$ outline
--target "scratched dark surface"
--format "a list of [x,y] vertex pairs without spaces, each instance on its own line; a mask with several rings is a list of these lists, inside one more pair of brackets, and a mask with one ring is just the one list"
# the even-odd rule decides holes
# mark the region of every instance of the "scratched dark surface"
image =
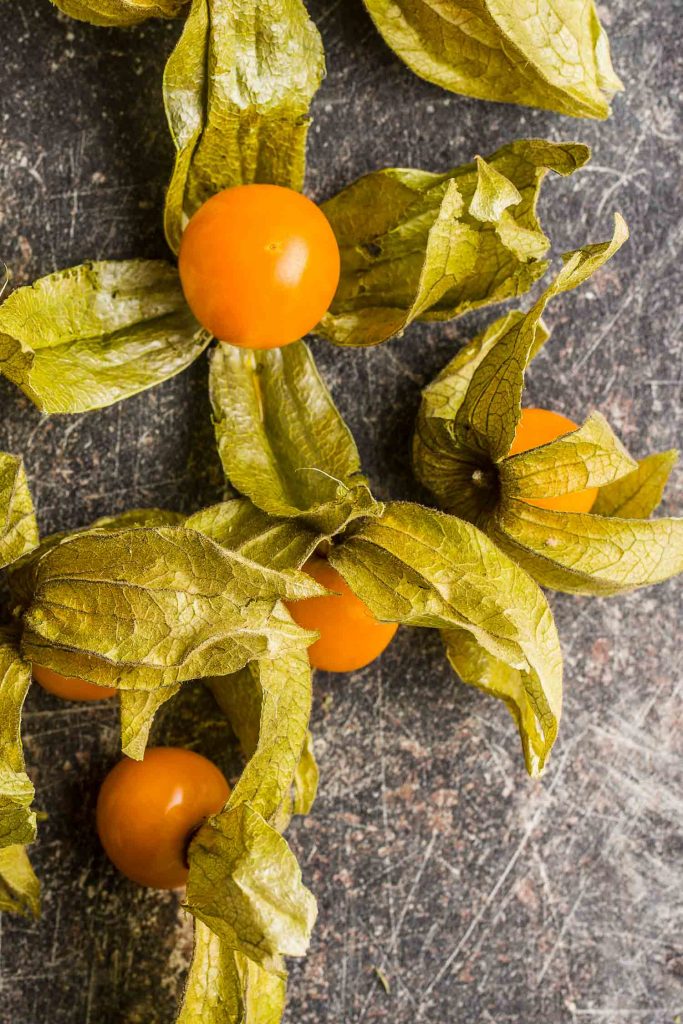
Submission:
[[[351,677],[317,676],[314,725],[323,783],[314,815],[289,833],[321,907],[311,955],[293,968],[287,1024],[618,1024],[673,1024],[683,1011],[681,585],[676,582],[608,602],[553,596],[566,657],[566,701],[560,741],[543,782],[527,780],[511,723],[502,707],[457,683],[446,666],[436,635],[404,630],[379,663]],[[570,181],[548,180],[541,206],[557,251],[607,236],[613,209],[624,212],[634,235],[628,247],[582,291],[558,299],[548,314],[555,339],[532,368],[529,398],[580,417],[594,407],[606,414],[636,456],[680,443],[683,348],[680,332],[680,8],[675,0],[611,0],[601,9],[627,90],[605,125],[457,98],[417,80],[383,47],[357,0],[310,0],[328,51],[329,76],[315,104],[307,187],[320,199],[363,172],[389,163],[443,169],[525,134],[592,143],[594,163]],[[46,0],[5,0],[0,5],[0,191],[1,253],[20,283],[83,259],[165,255],[159,216],[171,157],[160,97],[161,72],[179,25],[155,23],[133,31],[104,31],[60,18]],[[49,813],[33,855],[45,888],[41,923],[3,920],[1,1024],[172,1024],[190,949],[190,928],[174,897],[139,890],[118,877],[105,860],[92,831],[97,784],[117,756],[117,721],[114,707],[64,705],[37,691],[30,695],[25,722],[27,755],[40,806]],[[180,378],[111,409],[82,416],[44,418],[8,383],[0,379],[0,448],[24,455],[44,530],[80,525],[103,513],[153,503],[190,510],[218,494],[206,399],[206,366],[202,360]],[[447,326],[411,329],[405,338],[376,350],[347,352],[317,343],[318,360],[356,436],[378,496],[418,497],[407,455],[420,389],[474,331],[495,315],[491,310]],[[683,513],[683,474],[676,472],[665,510]]]

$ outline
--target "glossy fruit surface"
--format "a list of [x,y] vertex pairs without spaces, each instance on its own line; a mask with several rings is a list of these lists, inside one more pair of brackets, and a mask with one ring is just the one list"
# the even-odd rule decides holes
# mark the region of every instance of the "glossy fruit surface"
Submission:
[[141,885],[164,889],[173,889],[184,885],[188,876],[187,848],[194,833],[205,819],[221,810],[230,795],[230,787],[220,770],[203,756],[182,748],[158,747],[148,749],[142,762],[123,758],[109,773],[101,787],[97,805],[97,829],[104,849],[115,866],[126,876]]
[[261,349],[279,347],[298,340],[315,327],[329,307],[339,282],[340,258],[336,238],[324,214],[311,200],[289,188],[258,184],[228,188],[209,199],[190,220],[182,236],[179,257],[179,271],[184,294],[197,320],[219,340],[243,347]]
[[[577,429],[578,425],[567,417],[553,411],[536,408],[524,408],[509,454],[514,455],[549,443],[559,437]],[[527,503],[537,507],[559,511],[585,513],[590,511],[597,497],[598,488],[588,488],[583,490],[557,497],[526,499]]]
[[295,602],[288,606],[292,617],[303,628],[319,632],[321,636],[308,648],[311,665],[322,670],[337,672],[351,671],[365,667],[383,652],[397,631],[398,624],[379,622],[360,598],[355,595],[340,575],[324,558],[312,557],[302,569],[334,594]]
[[116,695],[117,689],[96,685],[77,677],[68,677],[60,674],[46,667],[33,664],[32,669],[33,678],[47,691],[63,699],[73,701],[96,701],[108,699]]

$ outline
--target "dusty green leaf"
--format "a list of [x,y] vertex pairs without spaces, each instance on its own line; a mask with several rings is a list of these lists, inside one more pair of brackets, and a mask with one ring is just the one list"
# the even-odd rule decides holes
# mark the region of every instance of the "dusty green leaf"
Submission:
[[285,1011],[287,981],[279,974],[272,974],[227,945],[200,921],[195,921],[195,954],[188,976],[181,1009],[176,1024],[251,1024],[279,1024]]
[[7,577],[13,603],[12,612],[17,618],[32,601],[35,588],[35,576],[36,568],[41,558],[64,540],[80,533],[96,530],[106,531],[132,527],[171,525],[179,525],[187,518],[179,513],[156,508],[132,509],[120,514],[102,517],[94,521],[90,526],[75,530],[58,532],[47,536],[41,540],[37,546],[9,567]]
[[292,813],[296,815],[305,815],[311,812],[316,798],[319,780],[319,771],[314,751],[313,737],[310,731],[306,735],[304,747],[294,775],[294,796],[292,808]]
[[474,309],[525,293],[548,267],[544,258],[550,244],[542,229],[535,210],[542,182],[549,170],[568,176],[586,163],[591,153],[585,146],[573,143],[553,143],[541,140],[519,140],[489,156],[440,175],[412,169],[385,169],[362,177],[322,206],[340,245],[342,268],[340,285],[331,308],[317,330],[339,345],[370,345],[380,343],[404,329],[413,319],[447,320]]
[[0,451],[0,569],[14,563],[37,545],[39,537],[35,514],[22,459]]
[[549,738],[556,732],[557,724],[550,722],[549,734],[546,734],[546,726],[538,714],[539,701],[532,677],[489,653],[465,629],[445,629],[442,634],[449,662],[461,680],[502,701],[508,708],[518,728],[526,764],[530,773],[534,774],[537,767],[542,767],[549,750]]
[[356,445],[319,374],[306,344],[299,342],[280,349],[253,351],[220,344],[211,358],[210,391],[219,452],[227,478],[234,487],[271,516],[300,519],[310,529],[329,536],[340,531],[354,518],[375,514],[382,509],[373,499],[362,473]]
[[[461,348],[456,355],[433,381],[423,391],[426,413],[429,418],[442,421],[446,425],[453,420],[463,400],[472,378],[474,372],[489,352],[508,331],[519,324],[526,315],[520,311],[512,311],[490,324],[483,332]],[[541,320],[537,328],[537,335],[541,334],[541,341],[545,342],[550,335]]]
[[248,801],[254,804],[278,831],[282,832],[288,827],[292,814],[309,814],[317,791],[318,771],[312,748],[312,736],[306,731],[310,710],[310,665],[304,652],[297,653],[275,662],[262,660],[231,676],[208,680],[208,685],[236,735],[247,764],[231,802]]
[[155,690],[147,691],[123,690],[119,693],[122,754],[138,761],[143,759],[156,712],[179,691],[180,686],[166,686]]
[[269,820],[269,824],[280,834],[284,834],[290,826],[293,815],[293,789],[290,789],[275,813]]
[[270,820],[289,793],[305,747],[311,706],[311,671],[307,653],[304,648],[277,659],[261,659],[234,676],[212,679],[209,685],[232,727],[248,760],[243,772],[230,798],[228,808],[246,802],[266,820]]
[[451,630],[465,630],[492,657],[519,672],[534,725],[523,736],[528,769],[534,774],[542,769],[557,734],[562,698],[562,657],[553,618],[543,594],[533,580],[474,526],[451,516],[409,504],[389,504],[382,518],[357,524],[349,538],[330,552],[329,559],[380,620]]
[[244,986],[234,949],[228,946],[200,920],[195,920],[194,954],[179,1015],[176,1024],[238,1024],[250,1024],[246,1015]]
[[384,40],[417,75],[450,91],[480,99],[529,105],[577,117],[608,118],[611,99],[623,86],[613,70],[607,37],[599,22],[594,1],[552,0],[363,0]]
[[300,568],[313,553],[323,537],[320,533],[309,528],[300,520],[275,518],[262,511],[246,498],[237,498],[215,505],[196,513],[187,519],[186,526],[203,533],[219,544],[242,555],[247,558],[278,570]]
[[286,979],[279,974],[267,971],[252,960],[237,954],[237,961],[241,968],[243,981],[246,985],[247,1007],[246,1024],[280,1024],[285,1009],[286,997]]
[[657,583],[683,572],[683,519],[663,518],[658,520],[624,519],[591,514],[564,513],[537,508],[522,501],[511,500],[503,503],[492,521],[491,537],[513,558],[519,561],[541,585],[565,592],[598,595],[614,594]]
[[[289,821],[290,790],[306,747],[311,701],[311,669],[305,649],[274,660],[264,658],[233,675],[209,680],[209,686],[239,740],[247,763],[224,811],[202,828],[190,849],[190,876],[187,901],[191,911],[214,930],[229,947],[237,950],[278,975],[282,975],[281,954],[303,955],[315,917],[315,900],[303,886],[297,862],[277,831]],[[278,1022],[284,999],[284,984],[254,966],[242,964],[249,1021]]]
[[[301,813],[311,798],[313,768],[308,755],[307,733],[311,695],[310,663],[303,648],[284,657],[255,661],[238,673],[209,680],[209,685],[238,738],[247,763],[226,810],[203,829],[190,851],[191,872],[188,900],[191,911],[221,934],[214,941],[264,961],[274,974],[240,954],[244,1021],[250,1024],[276,1024],[282,1017],[285,993],[280,954],[303,952],[315,911],[314,900],[301,884],[298,866],[278,832],[286,826],[295,803]],[[271,370],[265,381],[247,378],[240,358],[234,367],[229,357],[219,382],[214,367],[224,354],[219,348],[212,370],[212,392],[219,442],[231,430],[231,445],[243,445],[245,432],[253,431],[266,451],[273,431],[277,442],[298,446],[298,458],[305,445],[330,468],[343,474],[359,472],[358,456],[349,434],[339,418],[306,350],[300,354],[305,358],[264,359]],[[228,549],[278,568],[299,566],[310,556],[322,535],[300,518],[275,518],[260,510],[249,499],[235,499],[196,514],[186,522]],[[273,416],[262,426],[260,404],[262,386],[266,390]],[[311,419],[310,441],[305,433],[298,440],[296,415]],[[280,875],[284,863],[286,883],[271,890],[271,875]],[[309,406],[301,411],[296,388],[307,394]],[[277,457],[273,457],[275,489],[281,485]],[[259,388],[251,413],[248,389]],[[239,427],[236,422],[235,409],[246,417]],[[262,892],[264,878],[268,878],[268,893]],[[241,401],[246,384],[247,404]]]
[[499,335],[475,368],[453,421],[453,436],[458,446],[496,461],[503,459],[510,450],[521,413],[521,401],[526,367],[538,350],[537,328],[548,302],[556,295],[574,289],[586,280],[615,254],[628,238],[628,230],[623,218],[616,214],[613,237],[609,242],[585,246],[564,256],[564,266],[555,279],[523,318],[512,319],[506,331]]
[[639,461],[637,468],[627,475],[601,488],[592,510],[593,515],[616,516],[623,518],[646,519],[656,510],[660,503],[671,472],[678,460],[678,453],[675,449],[664,452],[650,455]]
[[193,0],[184,31],[167,64],[164,79],[164,95],[168,121],[178,155],[166,198],[165,223],[168,242],[176,253],[187,220],[212,195],[230,186],[263,182],[300,189],[303,183],[310,103],[325,74],[323,43],[301,0]]
[[563,495],[611,483],[630,474],[638,466],[614,434],[606,420],[595,411],[580,428],[547,444],[505,459],[500,463],[500,478],[502,491],[509,498],[529,499]]
[[77,413],[110,405],[149,388],[181,372],[200,356],[211,339],[194,320],[184,299],[176,270],[164,261],[134,260],[94,262],[56,272],[12,293],[0,306],[0,372],[20,387],[43,413]]
[[497,342],[524,319],[524,313],[512,312],[495,321],[485,331],[463,347],[432,383],[424,389],[413,442],[413,466],[418,480],[435,495],[440,506],[448,512],[453,512],[483,528],[498,497],[498,480],[487,456],[475,449],[464,447],[457,441],[454,426],[455,418],[467,392],[473,373]]
[[20,657],[16,633],[10,627],[0,627],[0,848],[29,843],[34,840],[36,831],[36,814],[31,808],[35,789],[26,773],[21,738],[21,717],[24,701],[31,682],[30,665]]
[[286,992],[286,981],[281,975],[271,973],[228,946],[201,921],[196,919],[194,955],[177,1024],[241,1024],[279,1024],[284,1011]]
[[[356,345],[374,345],[399,334],[416,319],[425,318],[447,292],[453,290],[474,271],[480,246],[477,231],[463,220],[464,203],[457,185],[449,180],[443,190],[440,183],[428,198],[434,210],[426,215],[422,210],[417,214],[418,228],[409,220],[405,226],[401,224],[384,239],[342,247],[342,279],[330,312],[325,315],[320,332],[337,344]],[[373,201],[382,201],[378,194]],[[330,216],[329,203],[325,211]]]
[[469,212],[473,217],[482,222],[494,223],[500,221],[505,211],[509,208],[517,205],[522,202],[522,196],[516,186],[493,166],[488,164],[482,157],[477,156],[475,160],[477,167],[477,183],[475,191],[470,203]]
[[32,868],[26,849],[21,845],[13,845],[0,848],[0,912],[10,912],[36,918],[40,917],[40,884]]
[[186,6],[187,0],[52,0],[53,4],[66,14],[76,19],[100,26],[132,26],[152,17],[169,18],[178,16]]
[[41,558],[36,568],[34,600],[24,615],[23,649],[27,657],[60,672],[125,689],[153,690],[192,679],[237,671],[254,658],[279,656],[310,643],[310,634],[296,627],[279,599],[296,600],[324,592],[308,575],[293,571],[274,571],[227,550],[197,531],[180,527],[144,527],[117,531],[82,533],[58,545]]
[[302,883],[300,870],[295,858],[282,836],[248,803],[238,803],[227,808],[200,829],[190,848],[190,871],[187,889],[187,905],[192,913],[211,928],[226,945],[241,952],[267,969],[281,971],[280,955],[302,956],[306,952],[316,914],[315,899]]

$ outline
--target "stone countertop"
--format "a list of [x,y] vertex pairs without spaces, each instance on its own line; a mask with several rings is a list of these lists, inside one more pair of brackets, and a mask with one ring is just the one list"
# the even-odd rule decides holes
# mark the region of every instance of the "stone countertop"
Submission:
[[[434,632],[403,630],[380,662],[352,676],[317,675],[313,725],[323,781],[314,814],[289,832],[321,909],[310,956],[292,969],[288,1024],[674,1024],[683,1010],[681,580],[608,601],[552,595],[566,658],[566,702],[560,737],[544,780],[529,781],[506,709],[453,678]],[[329,195],[364,171],[394,164],[446,169],[522,135],[586,141],[594,147],[593,163],[569,180],[547,180],[541,206],[556,252],[608,236],[613,210],[621,210],[631,226],[632,242],[586,287],[556,300],[546,316],[555,336],[530,373],[529,398],[580,418],[594,407],[605,414],[635,456],[681,443],[680,208],[680,9],[676,0],[648,4],[609,0],[600,6],[626,90],[608,123],[597,123],[452,96],[417,79],[383,46],[358,0],[311,0],[309,7],[325,38],[330,73],[315,103],[307,188],[316,199]],[[154,22],[132,31],[100,30],[60,17],[46,0],[1,3],[2,91],[0,194],[2,254],[19,284],[84,259],[166,255],[159,217],[172,155],[160,99],[161,72],[179,25]],[[44,915],[38,924],[5,917],[2,934],[1,1024],[171,1024],[190,952],[191,929],[174,896],[141,891],[117,875],[103,857],[92,829],[96,786],[117,755],[117,711],[109,705],[65,705],[34,688],[25,713],[26,752],[40,807],[49,812],[33,857],[44,886]],[[200,359],[186,374],[111,409],[74,417],[43,418],[13,386],[0,379],[0,449],[24,455],[43,530],[79,526],[104,513],[152,503],[189,510],[217,498],[219,487],[206,395],[206,362]],[[446,325],[412,327],[401,340],[368,351],[345,351],[317,341],[314,352],[359,445],[377,497],[422,497],[410,473],[409,446],[421,388],[465,341],[500,312],[488,310]],[[665,511],[683,512],[683,474],[678,470],[668,491]]]

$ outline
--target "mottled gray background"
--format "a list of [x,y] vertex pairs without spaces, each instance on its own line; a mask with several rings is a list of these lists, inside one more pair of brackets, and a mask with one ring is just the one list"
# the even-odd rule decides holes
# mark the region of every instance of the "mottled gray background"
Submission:
[[[321,915],[309,959],[293,967],[288,1024],[505,1024],[673,1024],[683,1012],[681,718],[681,583],[607,601],[552,597],[566,656],[566,704],[559,743],[543,782],[527,780],[511,722],[502,706],[456,683],[434,634],[403,630],[381,662],[351,677],[317,676],[314,725],[323,782],[315,814],[290,832],[318,900]],[[548,315],[555,339],[533,366],[529,398],[579,417],[596,407],[606,414],[636,456],[681,443],[680,228],[680,7],[676,0],[611,0],[600,7],[627,90],[606,125],[457,98],[419,81],[385,49],[357,0],[312,0],[310,6],[326,40],[330,74],[315,104],[308,188],[317,199],[329,195],[360,173],[389,163],[443,169],[525,134],[592,143],[594,162],[571,180],[548,180],[541,207],[557,251],[608,236],[612,210],[621,209],[631,225],[633,240],[585,289],[557,299]],[[104,31],[60,18],[46,0],[7,0],[1,4],[0,249],[18,284],[82,259],[165,255],[159,215],[172,156],[160,99],[161,71],[179,25],[155,23],[133,31]],[[49,813],[33,855],[45,889],[42,921],[3,920],[1,1024],[170,1024],[181,988],[191,931],[174,897],[139,890],[112,871],[92,834],[96,786],[117,755],[117,724],[114,706],[64,705],[38,690],[29,697],[25,743],[40,807]],[[179,378],[111,409],[82,416],[43,418],[10,384],[0,380],[0,447],[24,455],[44,530],[80,525],[103,513],[152,502],[188,510],[217,497],[219,478],[210,436],[204,360]],[[421,387],[494,312],[488,311],[447,326],[411,329],[405,338],[376,350],[348,352],[318,342],[315,353],[357,438],[378,496],[421,497],[410,474],[409,445]],[[683,473],[676,473],[665,510],[683,512]]]

